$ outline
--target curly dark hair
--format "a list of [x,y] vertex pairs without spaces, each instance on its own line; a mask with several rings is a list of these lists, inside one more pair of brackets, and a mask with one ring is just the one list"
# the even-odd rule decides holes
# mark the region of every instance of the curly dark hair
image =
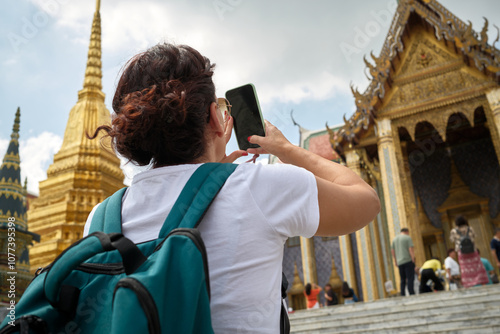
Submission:
[[205,152],[205,131],[209,117],[210,104],[215,101],[215,86],[212,79],[215,64],[211,64],[209,59],[203,56],[196,50],[188,46],[164,43],[153,46],[146,51],[135,56],[126,64],[118,83],[112,104],[114,112],[111,126],[100,126],[91,138],[95,138],[101,130],[105,131],[112,139],[116,151],[130,161],[142,166],[151,164],[156,167],[196,162]]

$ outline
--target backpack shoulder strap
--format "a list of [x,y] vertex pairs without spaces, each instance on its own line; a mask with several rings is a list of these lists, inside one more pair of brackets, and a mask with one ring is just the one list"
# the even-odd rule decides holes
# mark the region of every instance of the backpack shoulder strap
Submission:
[[122,233],[121,224],[121,210],[122,198],[127,188],[126,187],[119,190],[109,197],[104,200],[98,207],[94,213],[89,230],[89,234],[93,233],[98,231],[106,233]]
[[196,170],[186,184],[165,221],[159,234],[159,238],[165,238],[174,228],[196,228],[201,221],[205,213],[216,196],[229,176],[233,173],[237,166],[236,164],[223,163],[205,163]]

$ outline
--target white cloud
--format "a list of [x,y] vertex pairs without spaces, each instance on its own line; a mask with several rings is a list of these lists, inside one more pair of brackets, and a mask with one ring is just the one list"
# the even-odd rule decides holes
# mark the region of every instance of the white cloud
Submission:
[[[211,5],[197,6],[181,1],[167,2],[155,0],[136,1],[124,0],[101,2],[102,41],[103,55],[120,55],[124,62],[134,54],[162,41],[166,41],[191,45],[218,64],[215,78],[220,94],[229,89],[250,82],[257,85],[261,102],[266,103],[273,101],[299,103],[305,100],[323,100],[343,94],[350,95],[348,81],[344,74],[327,72],[337,57],[341,57],[337,45],[334,41],[322,43],[320,53],[310,46],[290,38],[290,34],[299,40],[316,34],[321,31],[321,38],[327,32],[311,24],[312,17],[299,15],[309,5],[295,5],[290,8],[297,13],[296,20],[290,21],[291,16],[280,22],[275,20],[275,16],[282,12],[284,6],[289,7],[283,2],[272,4],[258,2],[254,4],[242,3],[224,13],[224,20],[218,18],[216,9]],[[57,26],[70,36],[73,43],[88,45],[90,23],[95,9],[87,1],[75,0],[69,2],[61,0],[52,0],[59,3],[51,12]],[[251,18],[265,10],[262,24],[255,24]],[[108,75],[114,78],[120,67],[114,64],[112,71],[104,69]],[[43,11],[45,0],[31,0]],[[332,57],[323,57],[327,53]]]
[[25,140],[20,140],[21,175],[23,184],[26,177],[28,178],[28,191],[37,194],[39,190],[39,182],[47,178],[47,174],[46,172],[53,159],[54,154],[59,150],[62,144],[62,138],[55,134],[46,131],[35,137],[31,137]]
[[287,83],[279,89],[273,85],[265,85],[259,95],[259,99],[266,103],[276,98],[280,102],[287,102],[300,103],[306,100],[323,100],[334,97],[339,94],[350,94],[348,82],[327,72],[322,72],[310,77],[310,78]]
[[9,66],[14,65],[18,63],[18,60],[14,58],[11,58],[6,60],[3,63],[4,66]]

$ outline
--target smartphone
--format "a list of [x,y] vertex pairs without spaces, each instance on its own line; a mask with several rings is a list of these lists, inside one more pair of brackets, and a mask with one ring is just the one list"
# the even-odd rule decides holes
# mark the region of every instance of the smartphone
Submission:
[[234,129],[239,148],[242,150],[246,150],[249,148],[257,148],[261,146],[254,144],[248,143],[248,137],[254,135],[265,136],[265,126],[255,88],[253,84],[247,84],[233,89],[226,92],[226,98],[231,105],[231,115],[234,120]]

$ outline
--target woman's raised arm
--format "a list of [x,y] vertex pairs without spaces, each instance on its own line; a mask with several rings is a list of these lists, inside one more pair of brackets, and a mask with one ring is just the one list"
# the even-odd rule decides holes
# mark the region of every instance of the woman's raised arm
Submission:
[[318,189],[318,197],[320,217],[319,225],[316,235],[321,236],[349,234],[362,228],[375,219],[380,210],[380,202],[375,190],[365,182],[356,174],[348,168],[323,158],[309,151],[291,144],[277,128],[266,120],[266,137],[254,136],[249,137],[250,142],[262,146],[258,149],[248,149],[248,153],[269,153],[275,155],[282,161],[306,169],[315,175]]

